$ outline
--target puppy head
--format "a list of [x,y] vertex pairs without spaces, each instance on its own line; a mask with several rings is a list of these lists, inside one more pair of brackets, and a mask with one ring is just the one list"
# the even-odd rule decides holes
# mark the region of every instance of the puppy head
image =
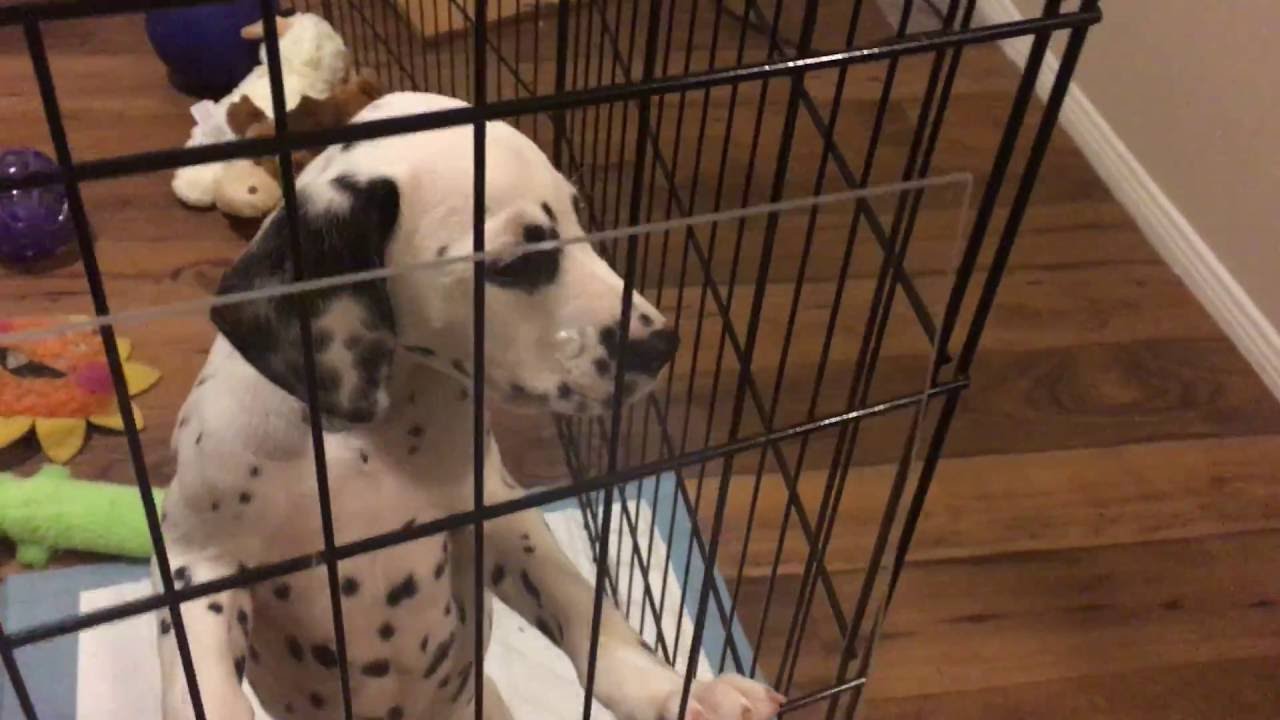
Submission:
[[[487,168],[484,273],[484,368],[475,368],[473,296],[476,264],[468,257],[472,248],[470,177],[457,177],[448,196],[409,175],[359,175],[332,157],[323,157],[299,178],[299,232],[304,248],[306,277],[317,278],[388,267],[398,271],[390,279],[221,306],[212,311],[216,326],[262,374],[297,397],[305,398],[302,349],[296,314],[304,309],[312,319],[321,411],[349,422],[368,422],[388,405],[387,382],[393,363],[426,363],[468,384],[476,371],[483,372],[487,399],[514,408],[586,415],[607,411],[612,406],[615,374],[622,365],[624,402],[647,392],[674,355],[679,342],[661,314],[639,294],[632,293],[628,340],[621,339],[622,279],[587,243],[558,242],[584,235],[575,210],[575,191],[534,145],[513,148],[494,143]],[[221,280],[220,294],[286,284],[293,275],[286,222],[279,212],[266,222],[250,247]]]

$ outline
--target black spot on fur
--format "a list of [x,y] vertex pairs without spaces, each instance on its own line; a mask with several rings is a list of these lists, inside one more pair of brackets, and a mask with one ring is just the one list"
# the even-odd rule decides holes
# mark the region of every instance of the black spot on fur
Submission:
[[176,588],[182,589],[190,586],[192,582],[190,571],[186,566],[179,566],[172,571],[172,578]]
[[296,662],[303,662],[305,658],[304,650],[298,638],[292,635],[289,635],[285,637],[286,643],[286,647],[289,654]]
[[385,621],[378,627],[378,636],[384,641],[389,641],[395,636],[395,628],[389,621]]
[[233,665],[237,679],[237,681],[242,681],[245,673],[246,660],[245,656],[239,656],[234,659]]
[[429,645],[429,635],[424,635],[419,645],[420,652],[422,652],[425,654]]
[[391,707],[386,714],[386,720],[403,720],[404,716],[404,711],[400,706],[396,705]]
[[249,632],[249,617],[246,611],[242,608],[236,610],[236,621],[247,636]]
[[250,660],[255,663],[260,663],[260,656],[258,651],[254,645],[250,644],[248,647],[248,655]]
[[547,216],[553,223],[557,222],[557,217],[548,203],[544,202],[540,205],[542,209]]
[[211,502],[210,508],[212,512],[217,512],[220,508],[220,502],[215,500]]
[[640,313],[638,316],[638,320],[641,326],[648,328],[653,326],[654,322],[651,316],[646,313]]
[[401,530],[406,530],[412,528],[416,523],[416,518],[411,518],[401,526]]
[[451,650],[455,640],[455,636],[452,632],[442,644],[437,647],[428,664],[424,673],[423,678],[428,679],[436,673],[444,663],[448,656]]
[[448,686],[452,679],[451,676],[446,673],[440,680],[437,685],[437,689],[441,690]]
[[252,494],[247,491],[243,491],[238,495],[238,500],[240,504],[245,505],[249,504],[252,500]]
[[535,627],[545,636],[555,644],[560,645],[562,640],[556,633],[545,618],[539,616],[536,620]]
[[540,608],[542,605],[542,599],[540,590],[530,577],[526,571],[522,570],[520,575],[521,583],[525,591],[537,604]]
[[327,669],[332,669],[337,667],[338,659],[335,651],[332,647],[322,644],[312,645],[311,654],[316,663]]
[[573,394],[572,388],[566,383],[561,383],[557,388],[557,397],[562,400],[568,400]]
[[527,544],[522,547],[523,552],[530,555],[535,553],[535,548],[531,544]]
[[410,445],[406,452],[410,456],[416,455],[420,449],[418,445]]
[[442,258],[447,255],[449,250],[447,246],[442,246],[437,249],[436,254],[436,258]]
[[363,665],[360,670],[361,674],[367,677],[381,678],[387,676],[390,671],[390,662],[386,659],[378,659],[368,662]]
[[450,617],[452,614],[453,604],[453,600],[447,600],[442,614],[446,617]]
[[593,366],[597,373],[602,377],[610,377],[612,374],[612,363],[607,357],[597,357],[593,362]]
[[438,580],[444,577],[446,566],[446,560],[442,558],[436,566],[433,572],[433,579]]
[[200,445],[203,437],[203,433],[201,432],[197,434],[197,435],[194,442],[195,445]]
[[461,359],[454,358],[456,359],[451,360],[451,367],[456,371],[465,377],[470,377],[470,373],[466,366]]
[[159,631],[161,635],[165,635],[171,632],[172,628],[171,621],[167,618],[162,617],[159,622]]
[[193,387],[200,387],[209,381],[210,376],[205,374],[201,374],[197,379]]
[[499,585],[505,577],[505,569],[503,565],[499,564],[495,564],[491,573],[491,584],[495,586]]
[[354,596],[359,590],[359,581],[355,578],[350,576],[343,579],[340,586],[340,590],[343,595],[347,597]]
[[318,710],[325,707],[325,700],[318,692],[310,692],[308,699],[312,707]]
[[359,452],[359,456],[363,464],[367,464],[369,461],[369,455],[365,450],[361,449]]
[[467,621],[466,618],[466,605],[460,601],[455,601],[458,610],[459,622],[460,624],[465,625]]
[[209,610],[215,614],[221,614],[224,609],[223,604],[217,601],[210,601],[207,606]]
[[410,573],[388,591],[386,597],[386,604],[393,607],[410,598],[416,595],[418,590],[417,582],[413,575]]
[[422,426],[417,424],[414,424],[407,430],[409,437],[417,439],[422,437],[424,433],[424,430]]
[[277,600],[285,601],[289,599],[291,592],[291,586],[286,582],[281,582],[273,587],[272,593]]
[[459,678],[459,684],[450,699],[450,703],[455,703],[459,700],[465,689],[469,686],[473,673],[474,662],[468,661],[460,670],[458,674]]
[[177,426],[178,429],[184,429],[189,422],[189,417],[183,416],[179,418]]
[[259,465],[252,465],[249,469],[249,474],[250,478],[256,478],[260,476],[261,471]]

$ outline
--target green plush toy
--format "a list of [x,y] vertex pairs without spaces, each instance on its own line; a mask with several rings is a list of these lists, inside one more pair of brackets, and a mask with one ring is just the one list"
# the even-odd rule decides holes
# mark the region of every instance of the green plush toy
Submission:
[[[28,480],[7,472],[0,472],[0,535],[11,539],[16,546],[18,562],[37,569],[46,566],[55,550],[84,551],[146,560],[151,557],[152,547],[140,495],[135,486],[75,479],[65,466],[47,464]],[[155,490],[154,495],[157,506],[161,505],[163,491]]]

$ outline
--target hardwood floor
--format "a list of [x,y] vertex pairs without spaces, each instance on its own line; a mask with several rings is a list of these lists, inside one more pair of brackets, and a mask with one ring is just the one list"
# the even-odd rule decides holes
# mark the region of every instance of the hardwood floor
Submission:
[[[1257,719],[1280,717],[1280,405],[1137,230],[1065,135],[1055,138],[926,509],[872,669],[864,709],[868,719],[976,718]],[[801,273],[803,218],[784,218],[762,310],[760,352],[752,366],[768,403],[781,364],[776,422],[802,420],[812,395],[820,413],[841,410],[874,285],[879,252],[865,239],[855,248],[825,382],[815,390],[824,330],[833,304],[851,206],[820,212],[793,341],[783,344],[791,292]],[[177,205],[165,172],[85,185],[84,189],[112,310],[137,310],[206,296],[244,244],[245,227]],[[45,31],[73,152],[82,159],[179,145],[189,131],[188,100],[171,90],[146,44],[138,16],[50,24]],[[793,519],[782,534],[785,495],[775,458],[749,453],[734,463],[719,568],[739,594],[739,613],[750,637],[763,625],[762,666],[772,675],[809,549]],[[737,120],[729,125],[730,90],[688,96],[681,125],[677,99],[663,101],[660,147],[677,160],[671,174],[684,193],[698,182],[697,211],[712,209],[722,147],[730,170],[722,184],[724,208],[767,199],[788,95],[780,80],[765,94],[757,84],[741,87]],[[646,243],[645,281],[666,312],[679,313],[685,348],[673,371],[672,421],[694,449],[724,436],[736,364],[713,391],[713,361],[724,324],[710,305],[699,307],[700,274],[680,275],[680,239]],[[864,424],[825,561],[846,614],[865,570],[870,544],[902,445],[907,416],[898,413]],[[214,333],[202,312],[123,327],[138,359],[163,368],[166,377],[139,402],[149,423],[142,437],[152,479],[164,483],[173,470],[168,434]],[[931,173],[969,172],[984,183],[1017,76],[998,49],[977,46],[966,53]],[[20,31],[0,29],[0,122],[6,145],[50,146]],[[80,263],[69,262],[35,275],[0,269],[0,306],[6,314],[87,312],[91,308]],[[931,194],[907,264],[933,310],[951,285],[956,197]],[[895,180],[909,144],[928,72],[928,57],[901,62],[871,181]],[[546,418],[499,417],[507,463],[527,485],[563,482],[564,463]],[[891,314],[873,399],[918,390],[927,368],[926,343],[902,302]],[[580,181],[604,205],[606,221],[625,216],[633,162],[589,135],[595,112],[570,115],[587,132],[572,149],[584,160]],[[852,68],[835,134],[851,161],[861,162],[886,67]],[[808,630],[793,689],[797,694],[829,684],[841,641],[821,601]],[[744,329],[763,223],[748,224],[738,277],[726,249],[712,259],[710,276],[736,299],[730,314],[736,331]],[[123,437],[97,432],[71,467],[79,476],[133,482]],[[662,61],[670,74],[708,62],[710,39],[685,30],[690,11],[681,0]],[[797,487],[811,521],[826,484],[835,438],[830,432],[812,437]],[[542,45],[535,51],[528,21],[495,35],[506,49],[523,37],[521,69],[549,88],[555,26],[544,19]],[[796,130],[786,196],[812,194],[822,141],[802,120]],[[28,472],[40,462],[28,443],[0,453],[0,468]],[[825,114],[837,86],[835,72],[823,72],[805,84]],[[858,42],[887,36],[889,25],[868,8]],[[727,18],[716,59],[731,63],[739,25]],[[690,143],[704,108],[709,119],[702,162],[694,162]],[[820,48],[839,45],[844,24],[825,21],[815,41]],[[717,480],[707,480],[698,517],[709,529]],[[766,590],[780,536],[777,594],[765,614]],[[588,63],[582,84],[607,84],[610,72]],[[763,469],[756,515],[749,517],[757,461]],[[2,545],[0,577],[16,571],[10,546]],[[765,43],[748,33],[745,56],[759,60]],[[521,124],[548,140],[546,118],[531,118]],[[657,182],[654,217],[663,217],[666,195]],[[800,445],[790,440],[779,451],[793,465]],[[435,60],[455,45],[421,48]],[[844,188],[829,169],[824,190]],[[744,430],[763,424],[749,412]]]

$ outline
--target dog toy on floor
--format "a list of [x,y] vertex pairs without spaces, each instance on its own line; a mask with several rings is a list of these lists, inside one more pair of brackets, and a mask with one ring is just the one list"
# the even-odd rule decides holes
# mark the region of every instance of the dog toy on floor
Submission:
[[[0,193],[0,261],[15,264],[35,263],[56,255],[74,239],[74,230],[70,219],[65,191],[59,184],[22,190],[11,190]],[[20,179],[34,172],[57,170],[57,166],[52,159],[35,149],[25,148],[0,152],[0,177]]]
[[[304,97],[327,98],[348,79],[351,71],[348,50],[342,38],[326,20],[312,13],[301,13],[277,20],[280,58],[286,110],[295,108]],[[225,213],[239,217],[254,218],[265,216],[281,200],[278,183],[264,181],[265,173],[256,173],[254,161],[247,159],[236,159],[179,168],[174,174],[171,186],[176,196],[185,204],[199,208],[216,207]],[[236,136],[228,122],[228,108],[245,96],[268,117],[272,117],[272,99],[265,46],[258,52],[261,62],[228,94],[217,102],[203,101],[193,106],[191,111],[196,122],[185,147],[234,140]],[[242,29],[243,37],[261,40],[264,30],[260,21]]]
[[[280,172],[278,158],[274,155],[243,162],[229,163],[220,176],[215,190],[216,204],[224,213],[240,217],[260,217],[267,200],[274,199],[267,212],[280,200],[282,194],[279,185]],[[287,127],[292,131],[307,131],[339,127],[346,124],[362,109],[383,94],[381,86],[369,73],[353,69],[346,80],[334,89],[328,97],[318,98],[305,94],[287,114]],[[265,138],[275,135],[275,121],[246,94],[226,109],[226,123],[235,137],[248,138]],[[306,148],[292,152],[293,170],[299,172],[323,150]]]
[[[85,318],[66,317],[0,318],[0,449],[7,447],[24,437],[33,429],[44,454],[55,462],[65,463],[77,454],[85,442],[88,424],[119,431],[124,427],[99,334],[88,330],[59,333],[28,340],[8,341],[4,336],[14,333],[56,329],[62,323]],[[130,361],[131,342],[117,337],[117,346],[122,362],[128,393],[132,397],[146,391],[160,379],[160,371],[148,365]],[[143,429],[143,418],[137,407],[131,404],[137,429]]]
[[[73,478],[66,467],[46,464],[32,477],[24,479],[7,472],[0,472],[0,535],[15,542],[17,560],[26,567],[41,568],[48,564],[54,551],[82,551],[143,560],[151,557],[152,547],[139,491],[134,486]],[[156,505],[162,503],[163,491],[154,490]]]

